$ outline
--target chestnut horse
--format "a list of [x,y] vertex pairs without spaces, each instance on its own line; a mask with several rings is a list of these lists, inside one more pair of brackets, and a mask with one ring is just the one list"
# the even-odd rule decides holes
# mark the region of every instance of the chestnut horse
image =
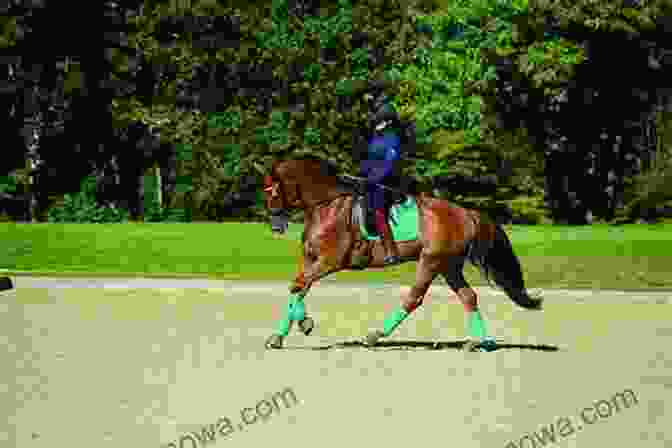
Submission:
[[[466,260],[478,267],[487,279],[503,289],[514,303],[525,309],[541,310],[542,298],[532,297],[526,291],[519,261],[503,228],[487,219],[485,215],[477,211],[454,206],[441,199],[422,194],[408,196],[415,199],[417,207],[417,238],[410,241],[396,241],[403,261],[417,261],[416,281],[397,309],[386,318],[382,329],[371,332],[364,340],[368,346],[375,345],[381,337],[388,337],[405,318],[422,304],[424,295],[437,275],[442,275],[464,305],[467,316],[467,330],[469,337],[465,344],[467,350],[492,349],[492,339],[487,337],[484,322],[478,307],[477,295],[465,280],[462,271]],[[275,161],[269,175],[265,176],[266,207],[270,210],[272,231],[277,234],[286,232],[288,220],[287,210],[300,209],[304,211],[303,249],[298,273],[290,286],[290,297],[286,314],[275,333],[266,342],[267,348],[280,348],[293,323],[297,322],[301,331],[307,336],[312,330],[315,322],[306,315],[304,299],[314,282],[338,271],[384,266],[384,250],[381,242],[364,239],[360,230],[360,225],[353,220],[353,206],[356,189],[346,183],[331,164],[313,159]]]

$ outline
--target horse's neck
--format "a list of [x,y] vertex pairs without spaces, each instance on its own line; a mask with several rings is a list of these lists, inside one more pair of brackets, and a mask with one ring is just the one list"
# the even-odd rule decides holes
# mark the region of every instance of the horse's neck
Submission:
[[306,213],[306,217],[309,218],[305,223],[305,230],[310,233],[309,229],[316,226],[323,229],[329,229],[328,234],[337,229],[343,231],[349,228],[349,224],[351,221],[351,215],[353,199],[351,195],[341,195],[330,201],[326,200],[316,207],[312,207],[309,213]]
[[324,185],[324,183],[318,181],[314,183],[299,185],[300,195],[301,193],[301,199],[308,208],[311,208],[319,204],[323,204],[334,200],[339,197],[345,196],[352,193],[337,185],[329,186],[315,190],[315,185]]

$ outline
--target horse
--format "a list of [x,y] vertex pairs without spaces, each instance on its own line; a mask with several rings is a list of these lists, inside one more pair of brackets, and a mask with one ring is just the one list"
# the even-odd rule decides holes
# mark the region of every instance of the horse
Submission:
[[[541,310],[543,298],[529,296],[524,283],[521,265],[503,228],[479,211],[452,205],[447,201],[423,192],[402,192],[401,199],[408,201],[410,212],[397,213],[410,229],[397,243],[402,262],[417,261],[415,283],[397,309],[386,318],[382,329],[371,331],[362,341],[367,347],[375,346],[381,338],[390,336],[396,327],[423,303],[424,296],[436,276],[442,276],[464,306],[469,336],[462,347],[466,350],[491,351],[495,343],[487,334],[479,308],[477,294],[466,281],[462,271],[466,261],[477,267],[490,284],[500,287],[516,305],[529,310]],[[304,210],[304,228],[301,239],[302,247],[297,274],[289,287],[290,296],[286,312],[277,329],[266,341],[266,349],[280,349],[294,322],[306,337],[313,330],[315,323],[306,313],[304,299],[315,282],[333,273],[344,270],[358,270],[384,267],[384,247],[375,237],[364,237],[367,232],[361,211],[366,202],[361,189],[354,185],[350,176],[339,175],[333,164],[317,158],[275,160],[264,178],[265,205],[271,216],[271,229],[274,235],[286,233],[289,218],[288,210]]]

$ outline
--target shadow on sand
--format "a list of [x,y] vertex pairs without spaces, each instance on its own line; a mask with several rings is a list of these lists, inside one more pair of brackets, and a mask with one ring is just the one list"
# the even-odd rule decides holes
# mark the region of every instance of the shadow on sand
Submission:
[[[450,349],[461,350],[465,347],[466,341],[440,341],[436,342],[428,341],[380,341],[374,347],[369,347],[360,341],[347,341],[328,345],[314,346],[287,346],[283,349],[296,350],[320,350],[343,349],[367,349],[375,351],[386,350],[446,350]],[[501,342],[497,342],[496,346],[488,351],[494,351],[515,349],[522,350],[530,350],[552,352],[559,351],[558,346],[553,346],[541,344],[510,344]]]

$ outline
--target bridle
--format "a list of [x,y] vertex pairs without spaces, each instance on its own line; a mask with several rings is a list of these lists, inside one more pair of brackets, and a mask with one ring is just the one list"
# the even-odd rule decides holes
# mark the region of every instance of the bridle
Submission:
[[[263,189],[264,193],[270,194],[271,200],[279,196],[282,204],[284,206],[286,206],[286,199],[284,196],[284,192],[280,191],[281,186],[279,181],[275,180],[271,175],[265,176],[265,180],[264,184],[266,185]],[[279,208],[284,211],[285,207]]]
[[271,197],[277,196],[279,187],[280,186],[278,182],[274,182],[276,183],[273,183],[269,186],[263,189],[264,192],[271,193]]

